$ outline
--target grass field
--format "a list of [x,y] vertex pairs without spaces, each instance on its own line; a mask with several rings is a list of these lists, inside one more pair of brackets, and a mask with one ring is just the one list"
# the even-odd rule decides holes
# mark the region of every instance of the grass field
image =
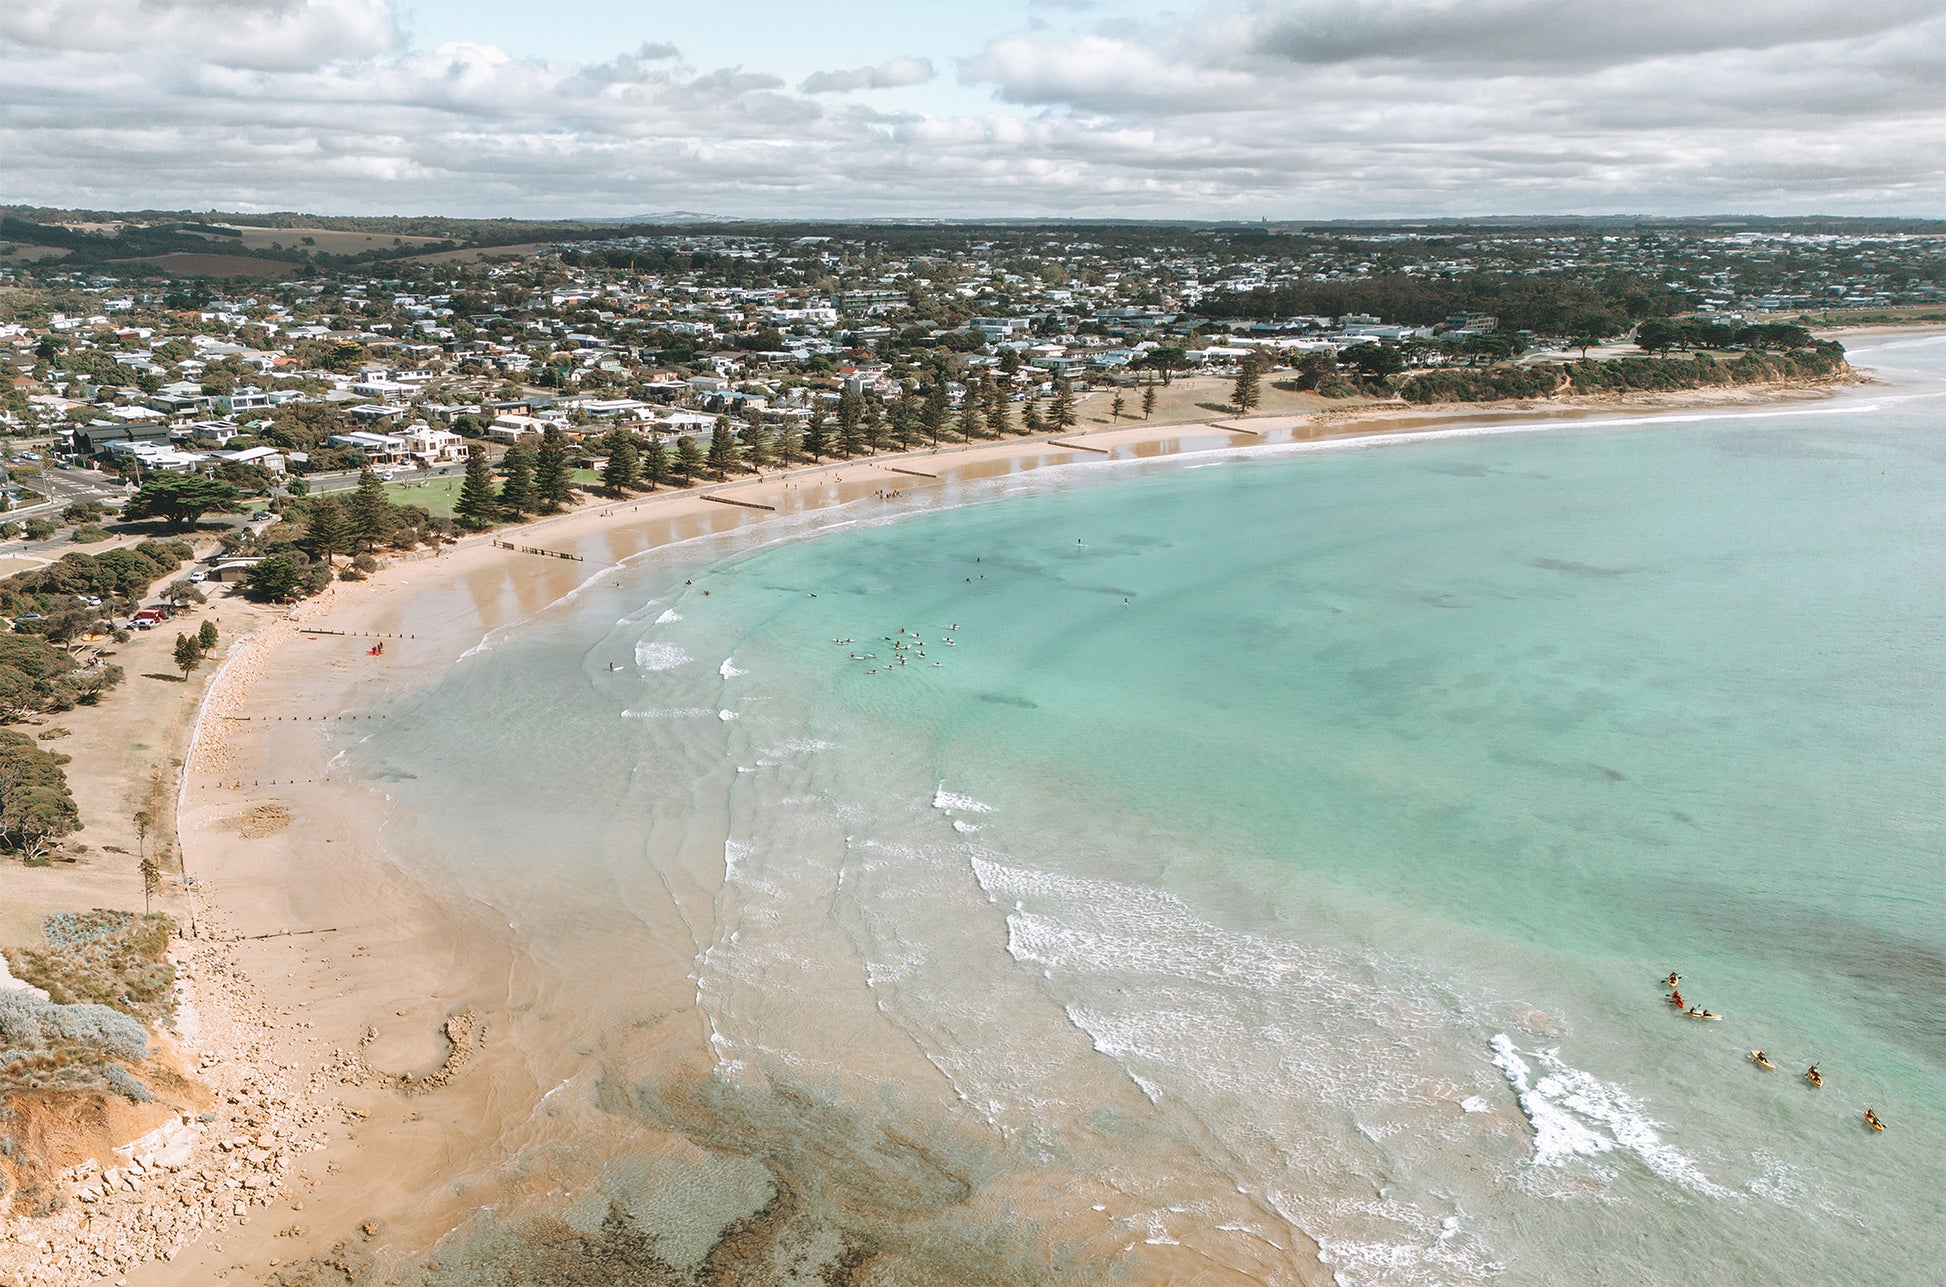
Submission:
[[400,481],[386,484],[385,489],[389,499],[397,504],[415,506],[426,510],[435,517],[452,517],[462,481],[459,477],[441,477],[422,482]]

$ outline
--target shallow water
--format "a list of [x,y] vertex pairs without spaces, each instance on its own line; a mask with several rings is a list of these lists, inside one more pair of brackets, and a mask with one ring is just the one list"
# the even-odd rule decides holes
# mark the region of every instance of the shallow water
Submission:
[[[1936,1263],[1946,1172],[1942,766],[1946,766],[1946,344],[1909,342],[1875,350],[1896,383],[1828,405],[1506,434],[1043,472],[989,488],[1000,502],[865,518],[810,540],[719,539],[645,561],[489,642],[350,750],[353,764],[390,794],[397,861],[500,912],[536,967],[532,1009],[512,1030],[563,1052],[546,1162],[596,1177],[540,1209],[590,1229],[617,1203],[682,1270],[739,1218],[776,1265],[869,1265],[899,1281],[1149,1278],[1229,1268],[1241,1279],[1359,1284],[1598,1281],[1751,1283],[1916,1282]],[[1722,1023],[1682,1020],[1656,984],[1671,968]],[[499,1182],[544,1165],[528,1144]],[[1882,1137],[1861,1128],[1868,1103],[1893,1125]]]

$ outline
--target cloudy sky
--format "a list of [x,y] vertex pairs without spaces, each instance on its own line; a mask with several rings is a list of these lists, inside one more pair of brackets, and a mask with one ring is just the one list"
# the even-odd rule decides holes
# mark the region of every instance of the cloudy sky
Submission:
[[682,210],[745,216],[1069,216],[1307,218],[1514,213],[1881,213],[1946,216],[1946,0],[1184,0],[718,0],[0,0],[0,204],[588,217]]

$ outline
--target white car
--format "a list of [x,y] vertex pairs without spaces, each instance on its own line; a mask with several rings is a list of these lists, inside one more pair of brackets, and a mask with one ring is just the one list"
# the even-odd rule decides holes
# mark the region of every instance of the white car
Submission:
[[188,576],[188,580],[193,583],[201,583],[207,580],[208,572],[199,569],[191,572]]

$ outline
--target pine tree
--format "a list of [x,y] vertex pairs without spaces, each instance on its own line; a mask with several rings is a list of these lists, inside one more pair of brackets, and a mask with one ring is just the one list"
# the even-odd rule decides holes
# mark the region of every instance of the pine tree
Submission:
[[692,483],[703,469],[705,462],[704,452],[693,436],[685,434],[678,439],[676,457],[676,471],[686,485]]
[[1156,408],[1157,398],[1157,392],[1154,384],[1150,383],[1145,387],[1142,402],[1142,412],[1144,420],[1151,419]]
[[1238,412],[1247,413],[1259,405],[1261,400],[1261,370],[1259,358],[1253,354],[1244,359],[1238,373],[1232,395],[1231,402]]
[[939,443],[941,435],[947,427],[949,408],[948,396],[944,384],[936,381],[927,387],[921,413],[921,424],[935,446]]
[[861,400],[856,414],[848,425],[841,420],[840,424],[839,453],[846,457],[856,457],[864,454],[868,446],[865,432],[864,423],[863,404]]
[[1110,410],[1111,420],[1117,422],[1123,417],[1125,409],[1125,400],[1122,394],[1118,392],[1112,398]]
[[383,483],[369,466],[361,471],[356,489],[348,507],[352,537],[359,546],[369,549],[390,534],[396,522],[395,508],[386,495]]
[[802,432],[798,427],[797,422],[794,418],[785,420],[780,427],[774,445],[776,457],[779,463],[787,467],[797,463],[802,459]]
[[670,469],[669,450],[661,440],[651,438],[644,441],[639,450],[640,472],[642,480],[651,491],[669,482]]
[[968,383],[963,394],[960,415],[960,433],[969,440],[987,437],[987,427],[985,413],[985,385],[982,377]]
[[216,647],[219,638],[218,629],[214,621],[206,619],[200,627],[197,638],[199,646],[203,652],[208,653]]
[[603,472],[603,485],[612,495],[622,496],[641,488],[640,456],[632,435],[618,427],[605,435],[603,443],[608,457]]
[[719,480],[727,478],[730,472],[739,468],[741,463],[734,432],[727,416],[719,416],[713,426],[707,456],[710,472]]
[[349,551],[355,540],[353,524],[342,503],[334,496],[317,497],[309,503],[305,534],[301,543],[304,549],[312,558],[327,562],[335,555]]
[[760,472],[773,464],[774,452],[773,439],[767,428],[760,423],[752,423],[739,433],[738,439],[744,454],[744,458],[751,470]]
[[814,405],[806,424],[803,441],[803,451],[812,464],[822,459],[829,449],[826,437],[826,422],[822,406]]
[[174,664],[181,669],[186,680],[190,672],[200,664],[203,658],[202,650],[196,640],[185,634],[179,633],[174,648]]
[[499,502],[502,509],[509,517],[517,518],[536,509],[540,503],[536,483],[536,448],[524,434],[505,455],[506,479],[500,490]]
[[499,519],[500,507],[494,484],[492,470],[483,447],[475,446],[470,450],[458,500],[455,506],[455,516],[461,526],[473,530],[486,529]]
[[1029,397],[1023,409],[1023,431],[1028,434],[1044,433],[1047,427],[1038,402]]
[[996,382],[989,388],[987,419],[990,430],[998,438],[1017,432],[1017,426],[1013,419],[1008,391],[1002,383]]
[[535,465],[535,486],[539,501],[544,509],[551,511],[570,505],[575,498],[566,435],[558,426],[550,424],[543,431]]
[[1057,377],[1054,383],[1054,395],[1051,416],[1053,427],[1063,430],[1073,427],[1077,422],[1074,396],[1071,386],[1064,375]]
[[[840,394],[837,419],[839,439],[847,444],[860,437],[859,433],[863,416],[863,399],[860,393],[851,387],[846,387]],[[849,454],[858,454],[854,450]]]

